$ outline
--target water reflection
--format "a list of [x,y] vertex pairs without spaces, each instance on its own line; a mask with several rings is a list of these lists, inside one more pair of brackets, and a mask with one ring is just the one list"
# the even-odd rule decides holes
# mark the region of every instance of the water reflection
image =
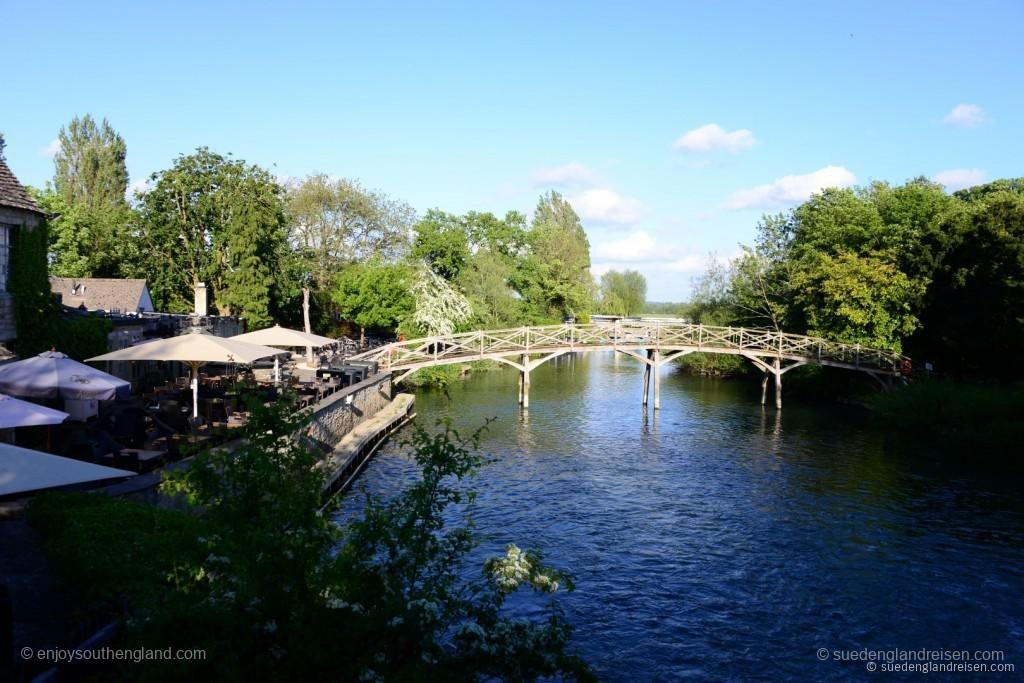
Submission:
[[[496,458],[478,476],[477,528],[487,537],[466,573],[475,577],[480,560],[511,542],[542,548],[550,561],[573,570],[579,589],[563,601],[577,629],[575,640],[605,680],[842,679],[863,677],[860,666],[816,661],[815,649],[904,648],[1003,649],[1008,661],[1024,666],[1020,643],[1024,632],[1024,497],[1017,482],[891,444],[864,419],[843,410],[788,399],[784,412],[760,405],[760,384],[699,379],[669,372],[661,378],[661,411],[641,408],[643,364],[611,354],[562,357],[532,372],[530,411],[518,410],[515,371],[482,372],[450,389],[451,399],[427,391],[418,397],[417,411],[423,425],[446,413],[465,434],[493,416],[483,447]],[[382,494],[395,490],[416,473],[395,442],[380,451],[359,484]]]

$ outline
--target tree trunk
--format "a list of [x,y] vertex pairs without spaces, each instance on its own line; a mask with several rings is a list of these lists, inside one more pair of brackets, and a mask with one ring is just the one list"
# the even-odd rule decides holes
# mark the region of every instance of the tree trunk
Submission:
[[[311,334],[311,330],[309,310],[309,288],[303,288],[303,303],[304,329],[307,334]],[[313,352],[313,347],[307,346],[306,348],[307,362],[310,368],[314,367]]]

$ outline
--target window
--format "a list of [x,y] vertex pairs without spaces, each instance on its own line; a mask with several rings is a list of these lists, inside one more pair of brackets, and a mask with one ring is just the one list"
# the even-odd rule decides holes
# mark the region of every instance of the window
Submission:
[[7,224],[0,223],[0,292],[7,292],[9,273],[10,234],[12,226]]

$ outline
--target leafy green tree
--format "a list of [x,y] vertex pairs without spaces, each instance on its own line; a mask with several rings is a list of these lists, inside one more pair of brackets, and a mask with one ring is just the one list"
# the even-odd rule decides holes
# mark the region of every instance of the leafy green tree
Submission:
[[470,258],[469,236],[466,226],[460,217],[432,208],[413,228],[416,234],[412,249],[412,258],[424,261],[435,273],[449,281],[455,281]]
[[4,151],[6,147],[6,142],[4,136],[2,132],[0,132],[0,161],[5,160]]
[[28,188],[40,208],[55,218],[50,221],[49,261],[51,275],[63,277],[130,277],[136,275],[141,257],[137,241],[132,235],[136,217],[134,211],[125,203],[91,208],[83,203],[70,205],[49,185],[43,190]]
[[508,259],[499,253],[485,248],[472,256],[467,267],[461,271],[457,284],[472,306],[474,325],[482,329],[500,329],[521,325],[523,321],[522,301],[510,284],[515,275],[515,270]]
[[397,260],[407,248],[409,231],[415,219],[415,212],[409,205],[378,192],[367,190],[354,181],[343,179],[333,179],[323,174],[315,174],[289,186],[287,196],[290,242],[306,264],[314,287],[321,291],[329,290],[339,272],[349,264],[372,259]]
[[593,299],[593,280],[590,270],[589,242],[578,217],[570,204],[555,191],[540,198],[527,239],[528,253],[517,276],[516,288],[522,295],[531,319],[535,322],[556,322],[566,315],[571,315],[584,319],[588,316]]
[[212,292],[212,301],[221,314],[239,314],[253,329],[266,325],[272,320],[276,288],[282,276],[279,260],[286,237],[281,189],[265,169],[226,158],[201,147],[192,155],[178,157],[173,168],[153,175],[154,187],[143,196],[141,204],[141,239],[146,258],[144,268],[155,304],[165,310],[183,312],[191,309],[193,290],[198,283],[205,282]]
[[488,251],[504,259],[510,264],[515,264],[522,258],[527,247],[528,237],[526,226],[526,217],[521,213],[509,210],[502,219],[491,213],[470,211],[462,219],[469,237],[472,252]]
[[844,252],[836,256],[822,252],[803,266],[796,276],[797,302],[807,319],[809,334],[824,336],[832,340],[901,352],[903,339],[911,334],[918,325],[915,305],[923,293],[923,285],[912,280],[892,264],[879,258],[859,256],[851,252]]
[[124,141],[105,118],[99,126],[89,114],[81,118],[76,117],[60,131],[58,138],[60,146],[54,158],[56,169],[54,179],[55,190],[68,206],[83,205],[91,209],[124,204],[128,184],[128,175],[125,161],[127,148]]
[[50,222],[50,257],[52,273],[59,276],[74,277],[123,277],[131,275],[137,268],[140,258],[137,240],[133,238],[135,215],[125,199],[128,183],[128,175],[125,162],[126,148],[123,138],[104,120],[99,126],[90,116],[72,119],[68,126],[61,129],[58,139],[60,146],[54,159],[55,173],[53,186],[36,192],[36,198],[42,208],[57,217]]
[[957,200],[947,194],[942,186],[921,176],[895,188],[883,183],[873,183],[868,195],[875,205],[883,222],[883,226],[879,247],[909,277],[925,285],[929,282],[942,255],[946,236],[939,232],[939,218],[956,205]]
[[490,329],[503,328],[521,325],[525,322],[522,298],[513,286],[527,250],[526,218],[521,213],[510,211],[501,219],[490,213],[470,212],[460,219],[468,236],[471,255],[459,274],[456,284],[469,300],[474,312],[473,326]]
[[1024,348],[1024,180],[999,181],[964,192],[963,202],[942,217],[935,234],[947,237],[941,248],[942,256],[929,289],[922,314],[923,328],[913,341],[916,350],[945,369],[1004,378],[1024,375],[1014,364],[1005,362]]
[[338,278],[333,291],[333,299],[342,318],[353,322],[363,330],[372,329],[395,331],[412,316],[417,302],[410,291],[416,275],[412,268],[405,264],[386,263],[377,259],[366,263],[353,265],[345,269]]
[[645,277],[637,271],[627,270],[622,272],[610,271],[601,275],[600,290],[602,310],[606,313],[629,316],[643,313],[646,302],[647,283]]

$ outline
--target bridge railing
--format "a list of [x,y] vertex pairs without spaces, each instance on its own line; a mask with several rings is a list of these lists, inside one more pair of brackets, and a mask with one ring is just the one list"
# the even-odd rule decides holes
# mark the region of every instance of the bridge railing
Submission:
[[401,369],[412,366],[505,355],[555,352],[561,350],[630,347],[664,350],[689,349],[712,352],[745,353],[761,356],[785,358],[823,364],[831,364],[898,374],[905,358],[898,353],[827,340],[823,338],[791,334],[769,330],[668,322],[635,322],[622,320],[607,324],[534,326],[499,330],[484,330],[398,342],[352,357],[376,360],[382,369]]

